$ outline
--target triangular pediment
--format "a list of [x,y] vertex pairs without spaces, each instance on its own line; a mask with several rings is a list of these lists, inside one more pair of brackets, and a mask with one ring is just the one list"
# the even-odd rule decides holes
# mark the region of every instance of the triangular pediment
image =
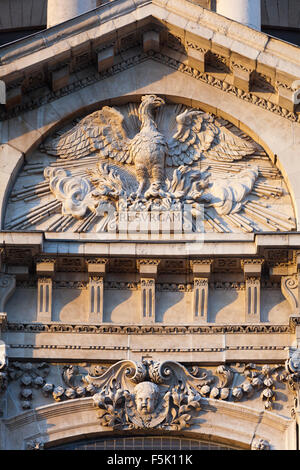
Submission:
[[294,82],[300,75],[300,48],[268,36],[203,8],[187,0],[174,0],[167,2],[161,0],[132,2],[128,0],[109,3],[71,20],[0,48],[1,61],[0,78],[6,83],[6,109],[2,113],[2,119],[10,116],[13,109],[17,112],[30,106],[29,99],[36,89],[50,90],[56,96],[72,91],[75,75],[80,74],[83,84],[86,78],[83,70],[91,67],[100,74],[104,74],[113,69],[121,68],[135,56],[133,49],[139,49],[141,54],[167,57],[171,66],[221,89],[284,116],[294,121],[298,121]]

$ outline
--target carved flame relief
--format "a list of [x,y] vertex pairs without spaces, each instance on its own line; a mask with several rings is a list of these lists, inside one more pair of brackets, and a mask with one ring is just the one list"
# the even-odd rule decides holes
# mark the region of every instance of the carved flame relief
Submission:
[[201,396],[197,387],[201,387],[213,381],[204,372],[203,377],[196,378],[189,374],[186,368],[180,364],[172,361],[162,363],[147,361],[138,364],[131,361],[121,361],[99,377],[87,375],[84,380],[101,390],[93,396],[94,403],[99,409],[99,417],[101,425],[111,427],[115,429],[134,429],[153,428],[169,430],[179,430],[187,427],[201,408]]
[[[291,201],[282,177],[260,146],[228,122],[199,110],[180,105],[167,104],[163,99],[155,95],[142,96],[140,104],[131,103],[115,108],[105,106],[101,109],[78,120],[47,139],[24,168],[18,179],[8,205],[5,228],[13,230],[36,229],[48,231],[97,232],[121,231],[119,213],[142,214],[149,212],[157,214],[182,214],[182,225],[190,223],[190,231],[246,232],[261,231],[288,231],[296,229]],[[200,229],[194,222],[201,216],[203,224]],[[20,211],[21,216],[13,218],[11,213]],[[190,217],[189,221],[186,211],[188,207]]]

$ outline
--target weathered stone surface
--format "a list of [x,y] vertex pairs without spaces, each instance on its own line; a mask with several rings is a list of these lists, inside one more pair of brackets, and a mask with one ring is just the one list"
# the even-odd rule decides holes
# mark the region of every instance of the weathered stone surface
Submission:
[[[0,365],[0,405],[3,416],[0,439],[7,449],[44,449],[59,442],[124,430],[131,436],[134,429],[148,436],[148,429],[178,431],[243,449],[296,449],[295,425],[291,414],[298,419],[297,399],[299,376],[299,211],[298,156],[300,133],[297,109],[290,107],[293,79],[299,77],[298,49],[224,17],[185,0],[118,0],[1,49],[0,77],[21,101],[1,114],[2,228],[0,235],[1,279],[1,340],[5,356]],[[129,208],[145,217],[145,204],[159,204],[158,232],[149,237],[143,220],[143,230],[115,230],[114,221],[105,219],[109,213],[108,201],[119,205],[119,195],[131,197]],[[171,201],[192,206],[194,222],[201,216],[201,230],[182,233]]]

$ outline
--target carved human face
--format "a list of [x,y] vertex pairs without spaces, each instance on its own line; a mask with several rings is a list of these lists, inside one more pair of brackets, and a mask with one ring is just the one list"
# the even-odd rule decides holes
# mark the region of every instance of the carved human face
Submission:
[[134,391],[137,410],[140,414],[145,415],[151,414],[154,410],[158,399],[159,389],[154,383],[150,382],[142,382],[136,386]]

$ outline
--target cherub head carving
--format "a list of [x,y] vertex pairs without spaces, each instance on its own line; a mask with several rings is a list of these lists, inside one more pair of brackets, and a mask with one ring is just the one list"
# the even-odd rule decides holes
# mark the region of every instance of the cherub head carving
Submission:
[[153,413],[158,401],[159,395],[159,387],[155,384],[146,380],[145,382],[142,382],[135,386],[134,393],[137,411],[142,415],[148,415]]

